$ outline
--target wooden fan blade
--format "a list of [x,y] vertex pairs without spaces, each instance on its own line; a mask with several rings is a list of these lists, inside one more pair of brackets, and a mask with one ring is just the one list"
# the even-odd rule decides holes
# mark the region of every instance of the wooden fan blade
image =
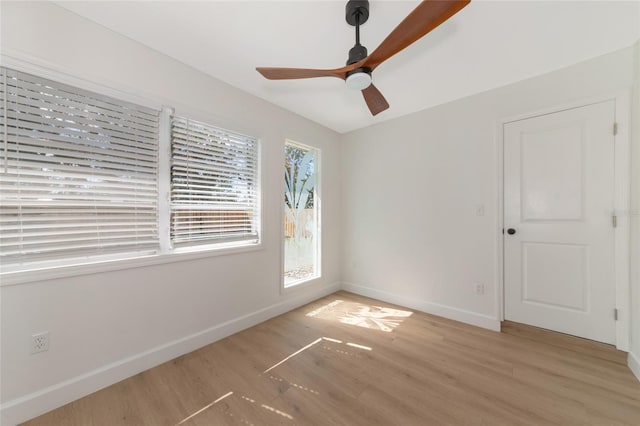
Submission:
[[282,68],[258,67],[255,69],[266,78],[271,80],[292,79],[299,79],[319,77],[336,77],[344,80],[346,78],[346,74],[349,69],[348,67],[327,70],[315,69],[291,68]]
[[380,64],[416,41],[444,22],[467,5],[471,0],[424,0],[393,30],[374,52],[362,61],[362,66],[370,68],[372,70]]
[[389,104],[379,90],[372,84],[366,88],[361,91],[363,95],[366,103],[370,111],[374,116],[383,111],[389,108]]

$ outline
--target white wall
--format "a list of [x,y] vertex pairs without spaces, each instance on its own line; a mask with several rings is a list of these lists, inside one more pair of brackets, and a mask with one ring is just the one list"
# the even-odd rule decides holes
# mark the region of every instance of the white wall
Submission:
[[[2,424],[7,425],[31,417],[142,370],[337,289],[339,284],[340,156],[338,134],[225,84],[50,3],[23,2],[19,3],[1,2],[2,54],[28,59],[46,67],[141,96],[154,102],[178,107],[176,112],[261,138],[263,153],[263,248],[250,252],[59,279],[52,279],[1,287],[1,354]],[[322,149],[322,266],[322,278],[310,286],[281,295],[281,253],[283,146],[286,137]],[[50,331],[50,351],[35,355],[29,355],[30,335],[44,330]]]
[[631,200],[631,294],[632,315],[631,332],[631,348],[629,356],[629,364],[640,381],[640,40],[635,44],[635,79],[634,102],[632,110],[632,154],[631,167],[632,171]]
[[[493,329],[498,327],[498,298],[496,292],[499,277],[497,253],[498,221],[498,145],[497,124],[500,120],[594,97],[613,95],[632,86],[634,53],[631,47],[563,69],[344,135],[342,173],[345,184],[343,190],[343,287],[356,292]],[[474,295],[473,283],[484,283],[486,291],[484,295]],[[485,216],[476,216],[476,210],[482,204]],[[426,92],[415,96],[429,96]]]

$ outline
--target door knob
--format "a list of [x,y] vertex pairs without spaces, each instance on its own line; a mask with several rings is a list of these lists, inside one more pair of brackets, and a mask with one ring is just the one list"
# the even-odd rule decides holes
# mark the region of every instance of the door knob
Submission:
[[509,228],[507,231],[508,234],[510,235],[514,235],[516,232],[517,231],[513,228]]

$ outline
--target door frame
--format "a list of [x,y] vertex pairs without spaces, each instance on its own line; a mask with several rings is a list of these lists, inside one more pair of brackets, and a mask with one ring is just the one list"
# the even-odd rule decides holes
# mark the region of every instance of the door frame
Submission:
[[571,102],[499,119],[496,124],[497,204],[496,237],[496,270],[497,284],[496,297],[497,317],[499,321],[504,321],[505,306],[504,253],[503,234],[504,218],[504,126],[509,123],[577,108],[608,101],[614,101],[614,112],[617,125],[617,133],[614,137],[614,207],[617,219],[614,237],[615,275],[615,296],[618,319],[616,323],[616,349],[629,351],[630,329],[630,285],[629,281],[630,255],[630,190],[631,182],[630,157],[631,89],[613,94]]

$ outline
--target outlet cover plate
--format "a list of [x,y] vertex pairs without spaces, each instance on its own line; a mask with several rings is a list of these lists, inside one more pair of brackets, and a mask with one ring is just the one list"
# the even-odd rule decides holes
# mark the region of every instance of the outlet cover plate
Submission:
[[39,333],[31,335],[31,354],[47,351],[49,348],[49,331]]

